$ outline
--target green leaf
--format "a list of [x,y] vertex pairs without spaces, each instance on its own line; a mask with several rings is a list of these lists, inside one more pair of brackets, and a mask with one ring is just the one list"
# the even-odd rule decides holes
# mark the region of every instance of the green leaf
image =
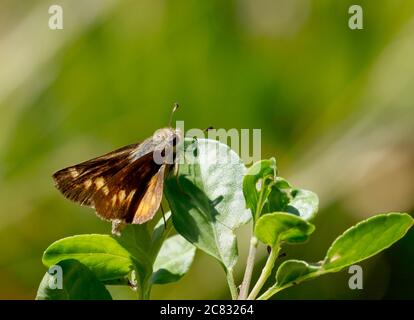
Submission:
[[295,214],[306,220],[312,219],[316,214],[318,210],[319,202],[318,196],[314,192],[302,189],[293,189],[290,194],[292,199],[287,203],[285,207],[285,211]]
[[43,255],[42,261],[45,266],[49,267],[56,264],[62,260],[71,259],[77,260],[86,266],[102,281],[126,277],[133,267],[133,262],[130,253],[123,247],[112,237],[108,235],[91,234],[89,235],[80,235],[64,238],[53,243],[46,249]]
[[290,183],[285,179],[281,177],[276,177],[276,181],[275,186],[279,189],[292,189],[292,187]]
[[297,243],[306,241],[315,228],[312,224],[292,214],[283,212],[268,213],[260,217],[255,226],[255,234],[258,239],[269,246],[273,247],[281,241],[288,243]]
[[409,229],[413,224],[413,219],[410,215],[403,213],[390,213],[374,216],[361,222],[344,232],[341,236],[337,238],[329,249],[325,258],[323,268],[332,272],[338,271],[345,267],[349,266],[372,256],[387,248],[404,236]]
[[152,238],[152,246],[155,247],[160,248],[161,245],[169,231],[167,230],[172,227],[171,226],[170,217],[171,219],[171,211],[169,211],[164,214],[164,217],[161,217],[154,227],[153,230],[151,238]]
[[163,244],[154,264],[154,269],[155,271],[152,276],[151,282],[154,284],[163,284],[177,281],[183,277],[188,271],[194,259],[196,248],[181,236],[179,235],[174,235],[166,240]]
[[185,153],[185,163],[179,165],[179,176],[171,176],[166,182],[165,193],[171,209],[173,223],[177,231],[191,243],[201,250],[216,258],[224,266],[226,270],[230,270],[235,264],[237,260],[237,244],[234,232],[236,228],[245,223],[251,218],[250,211],[246,209],[242,190],[242,182],[246,169],[240,158],[228,146],[213,140],[203,139],[194,140],[186,139],[184,147]]
[[[150,232],[148,224],[137,225],[127,224],[123,230],[120,237],[114,236],[94,234],[88,235],[81,235],[65,238],[55,242],[46,249],[43,256],[43,263],[47,266],[53,265],[60,261],[67,259],[74,259],[79,261],[85,265],[103,282],[107,284],[129,284],[128,277],[133,276],[137,283],[140,295],[143,298],[149,295],[153,270],[153,265],[165,237],[166,232],[163,220],[154,226],[154,230]],[[131,274],[132,269],[136,272]],[[168,212],[166,217],[168,220]]]
[[304,261],[298,260],[287,260],[281,264],[276,274],[276,282],[278,287],[282,287],[290,283],[294,283],[300,279],[312,273],[317,273],[320,269],[320,264],[311,264]]
[[281,177],[277,177],[276,159],[272,158],[271,159],[258,161],[249,168],[243,180],[243,191],[247,207],[251,209],[255,221],[263,214],[273,212],[288,212],[296,215],[306,220],[312,219],[318,211],[318,205],[319,201],[317,195],[310,191],[302,189],[294,189],[287,180]]
[[[159,241],[154,242],[152,235],[147,224],[127,224],[123,230],[120,237],[115,237],[115,240],[130,254],[133,265],[137,273],[137,279],[142,286],[146,286],[152,274],[152,267],[161,242],[161,238],[157,238]],[[160,237],[161,231],[164,227],[163,225],[157,224],[154,233]]]
[[286,180],[279,178],[277,179],[282,179],[273,185],[266,204],[263,213],[270,212],[288,212],[300,217],[305,220],[311,220],[317,214],[319,202],[317,195],[313,192],[302,189],[291,189],[291,187]]
[[274,212],[283,212],[287,211],[286,208],[289,203],[290,199],[290,190],[284,190],[280,188],[278,188],[276,184],[271,189],[266,202],[263,209],[262,214]]
[[58,274],[51,274],[47,271],[40,284],[36,298],[38,300],[112,300],[111,295],[105,287],[91,271],[83,264],[75,260],[69,259],[71,260],[64,260],[57,263],[57,266],[61,267],[62,273],[62,288],[56,287],[58,283],[56,278]]
[[243,192],[247,208],[251,210],[254,220],[257,220],[265,202],[272,190],[271,186],[275,182],[277,171],[276,162],[275,157],[267,160],[261,160],[253,164],[247,171],[243,180]]
[[281,264],[276,275],[276,284],[261,296],[260,299],[266,299],[277,292],[283,289],[300,282],[314,278],[327,273],[337,272],[347,267],[369,258],[387,248],[396,242],[404,236],[414,223],[414,219],[409,215],[405,213],[394,213],[380,214],[367,219],[350,228],[335,240],[329,249],[325,258],[321,264],[310,264],[304,261],[294,260],[288,260]]

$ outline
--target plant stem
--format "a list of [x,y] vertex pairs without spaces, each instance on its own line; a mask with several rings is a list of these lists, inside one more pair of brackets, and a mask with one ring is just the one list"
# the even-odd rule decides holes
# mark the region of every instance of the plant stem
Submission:
[[273,286],[269,288],[260,296],[259,296],[257,300],[267,300],[273,296],[273,295],[286,288],[288,287],[281,287]]
[[247,299],[250,300],[254,300],[257,296],[260,291],[271,273],[276,260],[277,259],[280,248],[279,243],[275,243],[277,244],[273,247],[264,267],[259,278]]
[[150,298],[150,293],[151,289],[150,287],[148,288],[143,288],[143,290],[141,290],[140,300],[149,300]]
[[137,290],[138,300],[145,300],[144,295],[144,289],[141,285],[140,283],[139,286],[138,285]]
[[256,210],[254,214],[253,221],[253,233],[254,231],[255,224],[260,215],[263,208],[264,202],[263,196],[264,196],[265,189],[264,185],[264,181],[262,179],[262,184],[261,189],[259,195],[258,202],[257,200]]
[[231,294],[232,300],[236,300],[238,295],[237,288],[234,279],[233,275],[233,271],[232,269],[228,269],[226,272],[226,276],[229,289]]
[[136,287],[138,298],[138,300],[149,300],[151,287],[150,288],[148,279],[143,279],[139,278],[139,275],[136,275],[137,279],[136,280],[137,282]]
[[315,274],[311,273],[310,274],[306,274],[296,279],[295,281],[289,282],[282,286],[277,286],[277,284],[274,285],[267,289],[257,300],[266,300],[270,298],[274,295],[283,290],[298,284],[306,280],[315,276]]
[[255,236],[251,236],[249,251],[246,266],[245,272],[240,290],[240,293],[238,299],[241,300],[246,300],[250,287],[251,279],[254,266],[256,252],[258,244],[258,240]]
[[246,300],[250,287],[251,279],[254,266],[256,251],[257,251],[258,241],[256,237],[254,236],[255,224],[263,209],[264,201],[263,197],[265,192],[265,187],[264,180],[262,180],[262,184],[256,206],[256,210],[253,216],[253,226],[252,233],[247,261],[246,266],[245,272],[240,290],[240,293],[238,299],[241,300]]

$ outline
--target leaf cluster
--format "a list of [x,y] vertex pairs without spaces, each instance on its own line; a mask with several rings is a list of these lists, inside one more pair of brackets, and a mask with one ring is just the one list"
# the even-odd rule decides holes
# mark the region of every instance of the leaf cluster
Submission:
[[[267,299],[284,289],[327,273],[337,272],[381,252],[403,237],[413,224],[413,218],[407,214],[394,212],[372,216],[347,230],[334,241],[321,261],[317,263],[294,259],[285,261],[275,270],[275,264],[282,246],[305,243],[316,229],[312,221],[318,211],[318,197],[314,192],[294,187],[285,179],[278,176],[275,158],[258,161],[247,169],[237,154],[224,144],[208,139],[184,139],[184,163],[180,165],[178,175],[168,177],[165,183],[165,195],[171,210],[166,216],[166,223],[162,218],[156,224],[149,222],[142,225],[128,225],[119,236],[92,234],[71,236],[54,242],[45,250],[42,261],[46,267],[59,266],[63,273],[63,289],[52,289],[50,283],[56,280],[56,275],[46,272],[39,286],[37,299],[112,299],[106,285],[126,285],[137,291],[138,299],[149,299],[152,286],[178,281],[189,271],[197,249],[214,258],[222,267],[233,299]],[[238,261],[238,251],[235,231],[241,226],[250,222],[252,227],[250,246],[244,277],[239,290],[234,278],[234,267]],[[270,253],[258,279],[251,290],[250,286],[256,251],[259,244],[270,247]],[[274,271],[276,275],[272,285],[264,289],[265,284]]]

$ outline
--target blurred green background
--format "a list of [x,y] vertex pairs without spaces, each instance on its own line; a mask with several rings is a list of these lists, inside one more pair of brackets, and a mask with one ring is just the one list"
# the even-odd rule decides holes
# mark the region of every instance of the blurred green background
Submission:
[[[316,191],[320,197],[321,211],[315,222],[317,229],[308,244],[286,248],[287,258],[302,258],[312,262],[320,260],[335,237],[354,223],[374,214],[389,211],[414,212],[414,4],[411,0],[354,1],[300,0],[167,1],[163,0],[129,1],[102,0],[29,1],[0,0],[0,299],[33,299],[46,268],[41,263],[42,252],[52,242],[62,237],[84,233],[109,233],[110,225],[96,218],[93,211],[65,200],[54,187],[51,175],[54,171],[148,137],[154,130],[167,124],[172,103],[178,101],[182,105],[176,120],[184,120],[187,128],[262,128],[262,158],[276,156],[280,173],[295,185]],[[364,290],[349,290],[347,270],[284,291],[279,298],[347,299],[414,298],[414,232],[410,231],[406,237],[384,253],[363,263],[364,273]],[[192,269],[179,283],[154,287],[152,297],[160,299],[202,299],[229,298],[224,273],[212,258],[198,252]],[[353,4],[361,4],[364,10],[364,30],[348,29],[348,8]],[[53,4],[62,5],[64,15],[64,30],[48,29],[48,7]],[[236,275],[240,282],[246,255],[249,227],[239,230],[240,258]],[[116,298],[134,298],[135,294],[124,288],[112,287],[111,291]],[[266,253],[263,249],[260,253],[262,264]]]

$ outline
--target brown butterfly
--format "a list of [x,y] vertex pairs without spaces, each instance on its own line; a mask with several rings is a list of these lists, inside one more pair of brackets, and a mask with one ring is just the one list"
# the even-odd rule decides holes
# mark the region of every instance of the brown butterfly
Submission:
[[[164,179],[176,164],[176,153],[178,144],[183,140],[183,134],[180,129],[175,129],[170,126],[156,131],[153,136],[140,143],[132,144],[98,157],[58,171],[53,176],[56,186],[65,197],[84,206],[94,208],[99,217],[112,222],[112,232],[118,234],[120,229],[125,223],[142,224],[152,219],[160,207],[163,193]],[[179,105],[174,105],[173,114]]]

